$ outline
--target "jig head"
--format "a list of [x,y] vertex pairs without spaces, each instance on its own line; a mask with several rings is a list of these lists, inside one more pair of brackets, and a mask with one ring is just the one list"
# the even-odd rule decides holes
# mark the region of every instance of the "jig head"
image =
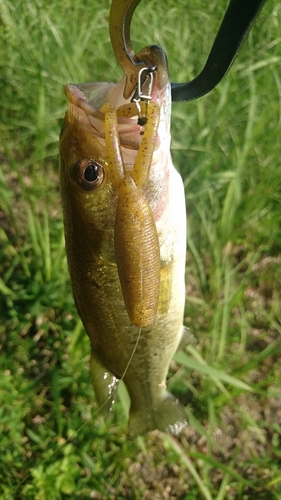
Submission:
[[[183,83],[171,83],[173,101],[187,101],[196,99],[204,95],[213,89],[220,81],[230,68],[246,35],[250,29],[255,19],[266,0],[230,0],[228,8],[224,17],[206,63],[202,71],[196,78],[189,82]],[[124,98],[127,99],[134,91],[137,85],[139,72],[147,65],[140,55],[136,55],[132,47],[130,39],[130,27],[133,14],[140,0],[112,0],[109,25],[112,47],[119,62],[126,75],[126,83],[124,91]]]

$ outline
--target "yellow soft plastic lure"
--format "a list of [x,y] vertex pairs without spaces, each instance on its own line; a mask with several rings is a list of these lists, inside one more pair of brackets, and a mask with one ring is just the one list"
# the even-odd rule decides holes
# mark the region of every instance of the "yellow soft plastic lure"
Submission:
[[156,142],[159,119],[159,108],[156,103],[150,102],[146,104],[147,122],[138,153],[132,170],[126,171],[122,159],[118,134],[117,114],[128,117],[135,116],[138,111],[136,105],[130,103],[123,106],[116,111],[112,105],[108,103],[102,106],[101,111],[105,113],[105,135],[107,151],[108,166],[113,184],[118,190],[118,196],[114,234],[115,254],[119,277],[124,299],[129,317],[133,324],[140,327],[146,327],[151,325],[156,317],[158,307],[160,288],[160,251],[156,227],[151,208],[145,196],[144,189],[148,184],[150,167]]

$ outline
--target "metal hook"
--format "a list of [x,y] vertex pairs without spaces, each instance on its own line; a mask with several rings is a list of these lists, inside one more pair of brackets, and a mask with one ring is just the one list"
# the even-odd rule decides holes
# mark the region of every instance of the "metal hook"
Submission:
[[[141,132],[141,136],[144,132],[144,127],[147,122],[147,104],[152,98],[153,81],[154,79],[153,75],[157,68],[156,66],[149,67],[143,68],[139,70],[138,77],[137,89],[134,96],[133,96],[132,100],[136,105],[138,112],[138,124],[142,127]],[[143,115],[140,104],[141,100],[146,102],[146,111]],[[148,78],[148,87],[146,93],[143,93],[143,86]],[[143,83],[142,77],[144,74],[146,78]]]
[[[183,83],[172,83],[172,101],[187,101],[196,99],[206,94],[216,86],[227,72],[232,64],[243,41],[265,1],[266,0],[230,0],[228,8],[224,17],[207,61],[202,71],[196,78],[189,82]],[[145,62],[140,60],[134,53],[130,40],[130,27],[133,14],[137,6],[141,0],[112,0],[109,23],[111,42],[116,56],[127,77],[124,92],[124,98],[128,98],[134,90],[137,85],[139,71],[146,66]]]
[[[153,86],[153,82],[154,78],[153,75],[157,68],[156,66],[151,66],[153,67],[145,67],[139,70],[138,75],[137,87],[136,92],[133,98],[132,97],[132,101],[137,102],[141,100],[145,100],[146,101],[151,100],[151,95]],[[144,94],[142,89],[144,84],[146,80],[143,82],[142,77],[144,74],[148,80],[148,88],[146,92],[146,94]]]

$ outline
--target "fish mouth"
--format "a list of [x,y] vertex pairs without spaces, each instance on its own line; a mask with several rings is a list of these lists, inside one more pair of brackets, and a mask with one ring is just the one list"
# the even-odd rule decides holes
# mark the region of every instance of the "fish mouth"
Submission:
[[[109,102],[116,108],[131,101],[133,97],[133,93],[129,99],[124,99],[123,95],[126,79],[125,74],[118,84],[105,82],[101,82],[77,84],[69,84],[65,86],[65,93],[69,104],[68,109],[69,113],[79,120],[80,125],[94,135],[103,138],[105,137],[104,122],[104,114],[99,110],[105,102]],[[170,81],[167,61],[165,53],[160,47],[153,45],[143,49],[138,53],[137,57],[146,64],[148,68],[156,66],[151,93],[151,99],[159,105],[160,109],[160,122],[164,120],[170,110],[171,103],[170,90]],[[118,130],[121,146],[127,148],[137,150],[139,147],[141,139],[141,128],[136,117],[126,118],[118,117]],[[146,89],[146,81],[142,89],[145,94]],[[158,148],[160,140],[157,140],[155,149]]]

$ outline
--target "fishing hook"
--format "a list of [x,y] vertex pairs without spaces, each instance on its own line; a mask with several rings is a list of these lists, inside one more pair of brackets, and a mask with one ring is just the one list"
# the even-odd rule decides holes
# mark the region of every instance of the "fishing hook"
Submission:
[[[232,64],[245,37],[266,0],[231,0],[212,47],[206,63],[199,75],[189,82],[183,83],[171,83],[172,101],[188,101],[196,99],[206,94],[216,86],[227,72]],[[119,62],[126,75],[126,82],[124,92],[124,98],[127,100],[137,86],[139,71],[146,67],[146,63],[135,54],[130,41],[130,27],[133,14],[137,6],[141,0],[112,0],[109,24],[112,47]]]
[[[135,94],[132,99],[132,100],[136,105],[138,112],[138,123],[141,127],[141,136],[144,132],[144,127],[147,122],[147,105],[148,101],[152,99],[152,94],[151,96],[153,85],[153,78],[154,80],[153,74],[157,69],[156,65],[151,67],[143,68],[139,71],[138,76],[137,88]],[[143,93],[143,86],[142,75],[146,75],[146,79],[148,79],[148,88],[146,92],[147,93]],[[146,111],[143,115],[140,104],[142,100],[146,102]]]

